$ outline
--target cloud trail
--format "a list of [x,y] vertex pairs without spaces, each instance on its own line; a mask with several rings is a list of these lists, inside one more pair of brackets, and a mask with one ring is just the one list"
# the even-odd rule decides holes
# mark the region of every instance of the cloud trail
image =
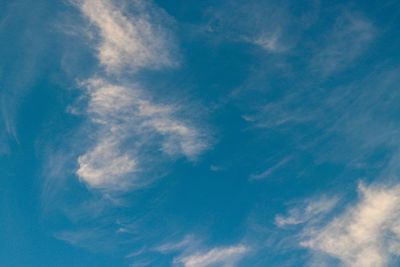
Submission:
[[319,198],[306,201],[302,207],[291,208],[286,216],[280,215],[275,216],[275,224],[280,227],[284,227],[294,225],[298,225],[311,222],[310,221],[325,215],[330,212],[334,209],[338,202],[338,198],[334,197],[329,198],[327,197],[319,197]]
[[231,267],[236,266],[236,263],[240,260],[249,252],[249,248],[244,245],[240,244],[236,245],[227,247],[219,247],[206,251],[202,253],[195,253],[188,255],[179,257],[175,259],[175,264],[181,264],[185,267],[198,267],[217,266],[215,265],[226,267]]

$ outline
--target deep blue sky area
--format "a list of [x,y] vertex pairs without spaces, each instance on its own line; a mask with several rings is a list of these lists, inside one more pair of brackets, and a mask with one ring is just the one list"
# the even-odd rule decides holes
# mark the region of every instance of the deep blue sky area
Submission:
[[399,47],[400,3],[396,1],[324,1],[314,0],[284,1],[234,0],[230,1],[132,0],[76,0],[52,1],[2,0],[0,6],[0,267],[50,266],[261,267],[332,267],[390,267],[399,265],[400,247],[400,60]]

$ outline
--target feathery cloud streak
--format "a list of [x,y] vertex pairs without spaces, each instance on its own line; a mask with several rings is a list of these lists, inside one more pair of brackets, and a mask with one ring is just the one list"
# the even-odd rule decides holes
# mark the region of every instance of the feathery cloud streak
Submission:
[[339,198],[331,197],[333,198],[323,197],[306,201],[302,207],[293,208],[289,210],[287,216],[279,215],[275,216],[275,222],[277,226],[282,227],[293,225],[297,225],[305,223],[309,223],[310,221],[325,215],[331,211],[337,204]]
[[189,255],[179,257],[175,259],[175,264],[180,264],[186,267],[201,267],[214,266],[218,263],[218,266],[229,267],[233,267],[240,260],[249,252],[249,248],[244,245],[240,244],[236,245],[227,247],[217,247],[203,253],[196,253]]

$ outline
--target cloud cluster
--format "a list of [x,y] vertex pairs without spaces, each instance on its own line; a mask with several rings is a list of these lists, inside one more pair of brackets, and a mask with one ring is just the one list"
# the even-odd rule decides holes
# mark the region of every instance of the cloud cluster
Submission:
[[79,166],[77,173],[85,182],[94,187],[115,186],[127,187],[126,174],[132,174],[129,178],[132,183],[134,174],[141,166],[141,161],[146,156],[144,150],[151,148],[158,150],[165,155],[174,156],[184,156],[190,159],[194,159],[207,148],[207,144],[200,132],[189,124],[177,118],[175,108],[169,105],[156,104],[147,99],[139,88],[111,84],[105,80],[99,78],[86,81],[85,87],[88,91],[89,102],[87,109],[87,113],[92,122],[97,126],[95,145],[78,159]]
[[138,171],[142,172],[153,166],[149,166],[145,162],[157,163],[157,159],[164,155],[174,157],[183,156],[191,160],[194,159],[206,149],[208,145],[204,133],[196,128],[193,124],[177,115],[179,111],[180,106],[155,103],[152,99],[139,84],[122,82],[114,77],[130,78],[125,76],[137,73],[140,69],[160,69],[178,64],[172,55],[173,45],[166,30],[160,24],[164,14],[146,2],[138,0],[131,3],[122,1],[102,0],[84,0],[75,2],[82,13],[96,30],[91,33],[97,37],[94,46],[97,50],[97,56],[101,66],[107,73],[100,79],[97,74],[81,83],[89,100],[86,113],[92,124],[93,133],[91,137],[94,144],[83,154],[78,159],[78,165],[77,175],[91,187],[116,190],[144,183],[143,179],[139,178]]
[[[400,186],[395,186],[391,187],[387,186],[367,186],[359,185],[360,198],[359,201],[353,205],[348,207],[344,213],[334,218],[322,228],[307,227],[303,233],[310,237],[301,243],[301,246],[311,249],[318,255],[328,255],[341,261],[345,266],[360,267],[379,267],[388,266],[394,258],[400,255]],[[320,267],[324,264],[324,257],[316,257]]]

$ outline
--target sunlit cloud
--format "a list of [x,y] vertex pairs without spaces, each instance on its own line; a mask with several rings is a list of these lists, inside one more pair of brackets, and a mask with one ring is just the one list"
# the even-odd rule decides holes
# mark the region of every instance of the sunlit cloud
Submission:
[[[134,82],[121,82],[106,75],[101,78],[94,76],[81,83],[88,99],[88,105],[85,112],[92,124],[93,133],[91,137],[92,144],[88,151],[79,156],[77,174],[82,180],[92,187],[113,190],[127,189],[148,183],[143,174],[157,168],[156,164],[163,155],[175,158],[183,156],[190,160],[196,159],[209,146],[205,133],[197,128],[187,119],[177,115],[181,111],[182,105],[155,103],[140,85]],[[142,69],[159,69],[178,65],[173,50],[174,44],[170,39],[168,32],[160,23],[167,16],[151,4],[143,1],[128,2],[104,0],[99,1],[89,0],[75,2],[83,14],[94,27],[92,34],[97,35],[92,44],[96,49],[101,68],[105,69],[111,76],[116,74],[128,77],[132,74]],[[128,16],[128,10],[133,10]]]
[[[307,240],[301,242],[301,246],[311,249],[316,253],[321,253],[339,259],[345,266],[360,267],[377,267],[388,266],[392,259],[400,254],[400,231],[399,227],[400,219],[400,190],[399,186],[369,186],[359,185],[360,198],[359,201],[353,205],[348,206],[345,212],[335,217],[323,227],[307,227],[304,231],[304,235],[309,236]],[[316,260],[324,262],[323,258],[316,257]]]
[[[170,105],[156,104],[149,100],[140,88],[135,85],[125,86],[111,84],[102,79],[91,79],[84,83],[89,99],[87,110],[87,114],[93,124],[95,145],[78,159],[79,166],[77,173],[83,181],[94,187],[103,187],[108,186],[126,188],[129,183],[137,185],[139,177],[134,173],[139,170],[143,172],[151,166],[145,166],[144,162],[147,158],[161,153],[167,156],[176,157],[183,156],[190,160],[194,159],[209,146],[204,133],[178,117],[177,113],[179,109]],[[149,149],[154,152],[143,152]]]
[[[142,68],[159,68],[167,66],[176,65],[175,59],[172,58],[171,53],[172,44],[167,40],[170,38],[165,28],[158,24],[161,20],[155,24],[153,20],[160,19],[164,14],[160,11],[156,12],[157,16],[150,16],[149,9],[156,9],[145,1],[133,1],[129,3],[122,1],[100,0],[84,0],[77,3],[82,12],[97,29],[99,37],[96,46],[97,51],[100,62],[108,71],[113,72],[120,71],[124,68],[135,70]],[[129,5],[129,9],[135,9],[134,14],[130,16],[126,13]]]

